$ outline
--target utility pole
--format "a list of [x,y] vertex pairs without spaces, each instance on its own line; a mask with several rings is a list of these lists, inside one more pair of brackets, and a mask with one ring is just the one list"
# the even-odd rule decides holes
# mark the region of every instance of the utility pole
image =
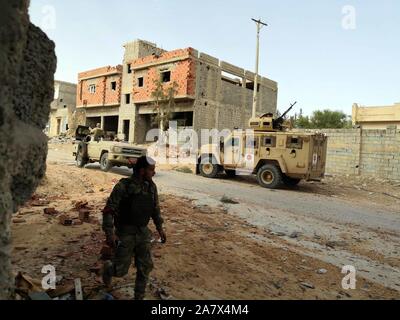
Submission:
[[258,83],[259,63],[259,48],[260,30],[261,30],[263,26],[267,26],[269,25],[261,21],[261,19],[258,20],[252,19],[256,24],[257,26],[257,36],[256,57],[256,72],[254,84],[253,106],[252,111],[252,118],[256,117],[257,102],[258,94]]

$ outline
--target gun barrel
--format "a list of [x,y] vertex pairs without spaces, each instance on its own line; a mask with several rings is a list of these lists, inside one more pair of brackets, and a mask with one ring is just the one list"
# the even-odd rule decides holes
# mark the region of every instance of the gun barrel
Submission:
[[287,111],[281,116],[279,117],[283,119],[293,108],[297,103],[297,100],[295,103],[291,104],[291,105]]

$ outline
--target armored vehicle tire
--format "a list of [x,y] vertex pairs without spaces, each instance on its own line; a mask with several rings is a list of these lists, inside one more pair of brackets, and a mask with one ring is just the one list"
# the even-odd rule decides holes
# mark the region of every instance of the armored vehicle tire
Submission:
[[236,170],[225,170],[225,174],[226,173],[228,177],[235,177],[236,175]]
[[200,173],[203,177],[210,178],[215,178],[218,174],[219,170],[219,166],[217,164],[213,164],[211,158],[206,158],[208,159],[202,159],[201,164],[200,162],[199,169]]
[[257,175],[257,178],[260,185],[265,188],[274,189],[281,187],[283,183],[283,175],[280,169],[275,165],[271,164],[267,164],[260,168]]
[[108,157],[108,153],[106,152],[101,156],[100,163],[100,167],[102,171],[107,172],[113,167],[113,166],[109,160]]
[[292,178],[285,176],[284,175],[283,180],[285,184],[286,185],[290,187],[294,187],[298,185],[300,183],[301,179]]
[[83,147],[79,146],[78,151],[76,157],[76,163],[77,167],[82,168],[87,164],[87,160],[84,156],[84,152]]

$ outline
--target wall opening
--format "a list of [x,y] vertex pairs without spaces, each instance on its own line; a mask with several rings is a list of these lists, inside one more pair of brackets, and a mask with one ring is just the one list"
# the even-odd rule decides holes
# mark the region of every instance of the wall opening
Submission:
[[[252,91],[254,91],[254,86],[256,84],[252,81],[246,81],[246,88]],[[261,91],[260,90],[260,85],[258,82],[257,88],[257,92]]]
[[117,86],[117,82],[116,81],[112,81],[114,82],[111,82],[111,90],[116,91]]
[[123,127],[124,141],[129,141],[130,127],[130,120],[124,120],[123,123]]
[[170,122],[171,121],[176,121],[178,126],[178,128],[184,127],[189,128],[193,127],[193,112],[175,112],[177,113],[172,113]]
[[223,71],[221,73],[221,80],[238,86],[242,86],[242,79],[239,78],[233,74]]
[[131,64],[127,64],[127,73],[130,74],[132,73],[132,65]]
[[118,127],[119,117],[117,116],[106,116],[108,117],[104,117],[104,124],[103,128],[107,135],[110,134],[116,135],[118,131]]
[[143,77],[139,77],[138,80],[138,87],[143,87],[144,85],[144,78]]
[[165,71],[167,72],[162,72],[161,75],[161,80],[163,83],[170,82],[171,80],[171,72],[169,71]]
[[101,123],[101,117],[88,117],[86,120],[86,126],[88,126],[92,128],[95,128],[98,123],[102,124]]
[[130,104],[131,99],[131,95],[129,94],[125,94],[125,102],[126,104]]

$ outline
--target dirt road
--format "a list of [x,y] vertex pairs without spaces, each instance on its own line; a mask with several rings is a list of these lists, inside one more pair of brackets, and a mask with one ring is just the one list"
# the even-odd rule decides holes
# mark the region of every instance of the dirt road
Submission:
[[[398,211],[400,187],[378,183],[379,190],[373,181],[349,181],[332,178],[321,184],[302,183],[296,190],[269,190],[259,187],[253,178],[245,177],[211,180],[193,175],[170,171],[159,170],[155,180],[163,196],[163,209],[167,222],[167,230],[171,236],[166,247],[155,243],[154,254],[156,267],[152,284],[152,299],[161,286],[174,298],[187,299],[289,299],[304,298],[308,299],[371,298],[400,298],[400,215]],[[52,205],[63,211],[68,211],[72,201],[84,198],[93,205],[99,219],[99,212],[113,186],[121,177],[131,174],[127,168],[116,168],[110,173],[102,173],[95,164],[83,170],[74,167],[70,155],[70,146],[50,145],[47,179],[37,192],[44,197],[55,196]],[[77,244],[73,256],[83,256],[72,263],[70,258],[63,258],[62,271],[73,277],[80,273],[85,273],[97,259],[93,241],[101,242],[102,236],[98,225],[84,225],[68,229],[55,223],[44,224],[37,212],[25,225],[15,225],[15,242],[20,246],[27,240],[22,235],[36,223],[38,228],[54,235],[54,242],[46,245],[54,251],[65,250],[65,244],[58,234],[62,229],[66,239],[83,236],[81,243],[93,249],[93,255],[85,257]],[[357,271],[357,289],[348,291],[342,289],[341,282],[344,275],[340,271],[344,265],[353,265]],[[32,263],[20,261],[21,269],[33,270],[39,262],[34,259]],[[44,239],[40,238],[33,241],[39,251]],[[85,276],[92,281],[88,288],[98,281],[89,273]],[[53,256],[48,252],[40,259],[48,259]],[[16,252],[29,255],[31,250]],[[86,194],[88,189],[94,192]]]

